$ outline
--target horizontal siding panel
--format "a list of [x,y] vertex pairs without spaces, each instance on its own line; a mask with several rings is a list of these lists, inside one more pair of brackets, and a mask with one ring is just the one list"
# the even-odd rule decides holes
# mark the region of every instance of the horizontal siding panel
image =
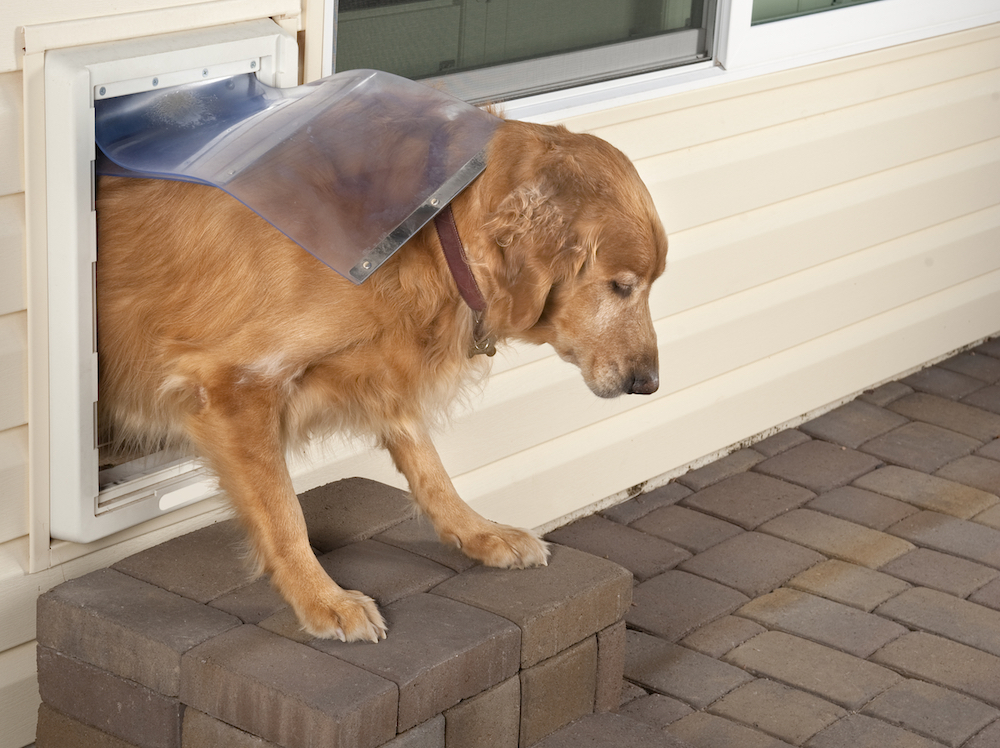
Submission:
[[26,345],[26,314],[21,312],[0,317],[0,432],[27,423],[27,368]]
[[18,72],[0,73],[0,196],[23,191],[23,111],[22,74]]
[[0,544],[27,534],[29,526],[28,517],[27,476],[28,450],[28,435],[26,426],[0,431]]
[[[26,306],[25,283],[25,212],[24,197],[22,193],[0,196],[0,315],[24,310]],[[0,148],[4,142],[0,139]]]
[[[672,232],[704,224],[996,137],[1000,118],[1000,70],[771,128],[642,161],[636,165],[660,208],[662,219]],[[669,118],[664,119],[664,128],[669,131]]]
[[36,651],[34,644],[25,644],[17,648],[0,653],[0,724],[3,728],[0,732],[0,748],[20,748],[33,743],[35,736],[35,719],[40,702],[35,665]]
[[473,507],[494,520],[550,528],[572,514],[628,487],[661,475],[743,439],[877,383],[961,345],[992,334],[1000,317],[1000,271],[918,300],[719,377],[702,382],[673,397],[656,399],[647,406],[580,430],[457,477],[455,486]]
[[989,207],[1000,204],[1000,138],[910,164],[671,235],[669,270],[654,286],[651,301],[654,319],[716,300],[766,282]]
[[[985,40],[893,62],[878,67],[876,72],[869,68],[855,69],[841,74],[779,86],[749,95],[730,97],[671,111],[668,128],[663,128],[664,113],[610,126],[588,128],[588,117],[576,118],[570,127],[583,128],[620,146],[632,159],[637,160],[803,119],[993,70],[1000,55],[1000,36]],[[676,98],[683,102],[684,95]]]

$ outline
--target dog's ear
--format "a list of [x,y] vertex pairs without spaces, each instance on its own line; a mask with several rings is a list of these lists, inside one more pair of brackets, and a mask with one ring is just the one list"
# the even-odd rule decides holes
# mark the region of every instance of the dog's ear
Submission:
[[577,273],[588,255],[573,228],[576,206],[567,191],[551,173],[532,182],[515,188],[502,200],[486,225],[486,229],[502,253],[501,267],[496,281],[500,304],[508,306],[503,312],[512,331],[524,331],[533,326],[542,315],[547,297],[553,284]]

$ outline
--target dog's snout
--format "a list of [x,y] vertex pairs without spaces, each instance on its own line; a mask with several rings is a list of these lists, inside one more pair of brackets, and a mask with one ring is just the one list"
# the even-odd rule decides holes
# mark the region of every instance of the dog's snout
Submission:
[[646,370],[640,370],[633,372],[627,392],[630,394],[652,394],[657,391],[659,383],[658,373],[656,369],[650,369]]

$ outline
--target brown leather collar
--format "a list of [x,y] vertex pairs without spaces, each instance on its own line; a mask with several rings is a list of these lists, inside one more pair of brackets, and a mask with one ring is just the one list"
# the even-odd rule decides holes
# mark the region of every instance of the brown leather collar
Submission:
[[496,351],[493,340],[486,332],[483,322],[483,313],[486,309],[486,302],[472,272],[455,220],[450,203],[436,215],[434,219],[436,230],[449,268],[464,302],[474,311],[474,340],[469,353],[470,357],[479,354],[494,355]]

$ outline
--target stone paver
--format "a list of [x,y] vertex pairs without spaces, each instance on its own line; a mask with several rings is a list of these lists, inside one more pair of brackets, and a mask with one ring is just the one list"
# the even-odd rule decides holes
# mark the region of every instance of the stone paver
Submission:
[[982,442],[988,441],[1000,436],[1000,416],[980,409],[945,398],[924,393],[914,393],[898,400],[887,406],[890,410],[914,421],[919,421],[936,425],[954,432],[966,435]]
[[890,403],[912,392],[912,388],[900,382],[890,382],[873,389],[864,392],[856,399],[881,407],[885,407]]
[[684,638],[680,643],[684,646],[712,657],[719,658],[739,645],[765,631],[764,627],[746,618],[729,615],[715,620],[698,629]]
[[837,650],[777,631],[769,631],[741,645],[725,656],[724,661],[755,674],[776,680],[816,695],[850,710],[857,710],[898,681],[900,676],[888,669]]
[[1000,414],[1000,386],[992,385],[976,391],[962,398],[961,402],[995,414]]
[[888,528],[887,532],[918,545],[972,560],[1000,570],[1000,531],[977,523],[930,511],[921,511]]
[[907,632],[906,628],[884,618],[832,601],[793,589],[782,588],[751,601],[736,611],[737,615],[747,617],[772,630],[782,631],[838,649],[861,658],[867,657],[886,644]]
[[724,479],[745,471],[765,459],[761,453],[752,449],[742,449],[731,453],[700,468],[691,471],[677,478],[677,482],[695,491],[699,491]]
[[849,746],[869,746],[881,748],[941,748],[941,744],[868,716],[855,714],[844,718],[822,732],[805,744],[807,748],[843,748]]
[[666,732],[686,741],[696,748],[718,748],[734,746],[741,748],[791,748],[791,744],[774,737],[721,717],[704,712],[698,712],[681,719],[668,727]]
[[620,748],[625,745],[631,748],[690,748],[688,745],[655,728],[622,715],[612,714],[601,714],[584,718],[553,734],[536,744],[537,748],[579,748],[584,745],[593,748]]
[[847,484],[879,466],[881,461],[871,455],[815,439],[762,462],[754,467],[754,471],[802,486],[816,493],[822,493]]
[[644,580],[662,573],[688,558],[692,555],[682,548],[664,539],[593,514],[547,534],[547,541],[568,545],[596,556],[608,559],[628,569],[637,580]]
[[664,539],[684,548],[693,553],[699,553],[725,540],[743,532],[742,528],[731,523],[689,508],[675,505],[657,509],[632,523],[632,527]]
[[860,450],[880,458],[886,462],[930,473],[953,460],[971,453],[981,446],[981,442],[970,437],[927,423],[911,422],[873,439],[861,446]]
[[678,641],[696,629],[735,610],[749,600],[747,596],[733,589],[713,581],[680,570],[671,570],[637,586],[633,592],[633,604],[626,616],[626,621],[630,627],[652,633],[670,642]]
[[746,684],[729,693],[710,707],[709,712],[750,726],[796,745],[800,745],[818,732],[847,715],[843,708],[812,695],[775,682],[761,679]]
[[910,551],[914,546],[905,540],[808,509],[797,509],[766,523],[759,528],[761,532],[775,535],[792,543],[796,543],[828,556],[871,568],[878,568],[889,561]]
[[906,423],[907,418],[891,411],[862,400],[854,400],[830,412],[801,425],[799,430],[818,439],[855,449],[865,442],[871,439]]
[[791,509],[801,506],[816,496],[812,491],[771,477],[751,472],[735,475],[694,494],[681,502],[686,506],[738,525],[749,530]]
[[918,548],[882,566],[881,571],[916,585],[939,590],[964,599],[988,583],[1000,576],[1000,571],[966,560],[924,548]]
[[793,429],[786,429],[753,444],[752,448],[766,457],[772,457],[788,450],[803,443],[810,441],[810,437],[799,430]]
[[654,693],[633,700],[619,709],[620,713],[638,721],[663,729],[671,724],[693,712],[692,708],[679,700],[659,694]]
[[796,576],[787,583],[788,586],[863,610],[869,611],[908,588],[908,584],[887,574],[867,568],[835,559],[830,559]]
[[882,530],[891,525],[918,511],[915,507],[888,497],[852,486],[845,486],[823,494],[806,505],[805,508],[816,510],[875,530]]
[[935,475],[978,488],[995,495],[1000,494],[1000,462],[976,455],[970,455],[950,463],[938,470]]
[[965,351],[937,364],[938,367],[969,376],[990,383],[1000,381],[1000,360],[974,351]]
[[957,482],[896,466],[887,466],[855,480],[855,486],[902,501],[919,508],[948,514],[964,519],[968,519],[996,504],[1000,501],[995,495]]
[[980,379],[935,365],[923,369],[901,380],[901,382],[918,391],[938,395],[956,400],[984,386],[985,382]]
[[605,517],[622,524],[629,524],[651,512],[657,509],[675,504],[690,495],[692,491],[688,488],[675,482],[670,482],[649,492],[635,497],[629,500],[603,510],[600,514]]
[[912,588],[880,606],[875,612],[882,616],[898,621],[911,628],[938,634],[951,640],[969,645],[979,650],[1000,656],[1000,612],[988,608],[939,591],[925,588]]
[[761,595],[773,589],[800,572],[823,561],[824,557],[817,552],[772,536],[755,532],[748,532],[734,537],[717,545],[681,564],[678,568],[720,583],[737,590],[749,596]]
[[1000,716],[1000,711],[967,696],[919,680],[906,680],[896,685],[876,698],[864,708],[863,713],[936,740],[952,748],[956,748]]

